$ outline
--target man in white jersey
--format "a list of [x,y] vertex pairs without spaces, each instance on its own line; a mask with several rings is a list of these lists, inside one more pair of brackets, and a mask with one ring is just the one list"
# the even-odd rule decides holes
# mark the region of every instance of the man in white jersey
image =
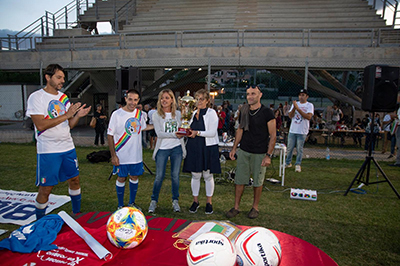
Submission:
[[116,183],[116,189],[118,201],[118,209],[124,206],[125,181],[129,175],[129,185],[130,193],[129,206],[133,206],[138,208],[135,203],[136,196],[138,188],[138,176],[143,174],[142,137],[142,131],[153,129],[154,125],[146,125],[146,121],[142,111],[136,108],[140,100],[138,92],[133,89],[129,89],[125,97],[126,105],[112,113],[109,124],[108,131],[108,141],[111,154],[111,161],[114,166],[114,171],[118,176]]
[[286,167],[292,167],[291,161],[292,161],[294,147],[296,146],[297,153],[295,167],[295,172],[301,172],[301,164],[303,152],[303,148],[307,135],[309,131],[310,121],[314,113],[314,108],[313,104],[308,102],[307,100],[309,96],[307,89],[301,89],[299,93],[299,102],[294,101],[289,111],[289,118],[291,119],[291,123],[288,137],[287,154],[286,163]]
[[79,178],[79,170],[77,157],[73,141],[69,130],[74,127],[80,118],[87,115],[91,108],[90,106],[85,108],[86,104],[77,103],[71,104],[67,96],[59,90],[63,87],[65,77],[64,70],[59,64],[51,64],[45,69],[46,87],[31,94],[28,99],[26,115],[31,118],[35,126],[35,137],[37,141],[37,164],[36,185],[40,187],[35,203],[37,220],[43,217],[45,214],[49,196],[54,186],[61,182],[68,181],[73,213],[76,214],[80,212],[81,204],[81,192]]

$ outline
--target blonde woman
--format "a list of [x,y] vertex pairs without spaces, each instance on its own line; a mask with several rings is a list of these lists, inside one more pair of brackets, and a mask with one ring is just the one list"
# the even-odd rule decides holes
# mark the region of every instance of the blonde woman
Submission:
[[214,184],[213,173],[221,173],[221,169],[219,159],[219,152],[218,145],[219,141],[218,134],[218,123],[219,119],[215,110],[210,108],[210,95],[206,90],[202,89],[195,93],[195,97],[197,101],[197,109],[194,113],[190,122],[192,131],[188,138],[186,147],[187,151],[187,156],[184,163],[182,172],[191,172],[192,176],[191,185],[193,197],[193,202],[188,212],[194,213],[196,212],[200,204],[198,199],[200,187],[200,180],[203,175],[205,182],[205,186],[207,201],[205,211],[206,214],[213,214],[212,199],[214,191]]
[[168,89],[164,89],[158,94],[157,111],[153,115],[153,122],[155,131],[157,135],[157,140],[153,154],[153,158],[156,162],[156,175],[153,187],[153,191],[150,204],[148,211],[150,213],[154,213],[156,209],[160,191],[165,175],[167,162],[169,157],[171,163],[172,200],[172,207],[175,212],[180,212],[180,207],[178,202],[179,198],[179,178],[181,163],[186,154],[186,152],[182,135],[177,135],[176,133],[181,124],[181,113],[177,109],[177,103],[173,92]]

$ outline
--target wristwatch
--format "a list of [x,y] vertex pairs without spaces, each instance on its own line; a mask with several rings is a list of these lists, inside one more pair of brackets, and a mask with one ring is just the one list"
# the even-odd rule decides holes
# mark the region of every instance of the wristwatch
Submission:
[[268,153],[266,153],[266,156],[270,157],[272,160],[273,155]]
[[200,131],[197,131],[197,136],[200,136],[201,135]]

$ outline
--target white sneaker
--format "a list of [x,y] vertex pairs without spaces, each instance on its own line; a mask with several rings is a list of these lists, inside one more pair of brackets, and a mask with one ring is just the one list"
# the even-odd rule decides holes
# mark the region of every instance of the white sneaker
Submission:
[[290,164],[285,165],[285,168],[291,168],[292,166],[291,162]]
[[148,212],[150,213],[154,213],[157,206],[157,202],[155,200],[151,200],[151,202],[149,206]]
[[174,212],[180,212],[181,210],[179,205],[178,200],[173,200],[172,204]]
[[296,165],[295,168],[295,172],[301,172],[301,166],[300,165]]

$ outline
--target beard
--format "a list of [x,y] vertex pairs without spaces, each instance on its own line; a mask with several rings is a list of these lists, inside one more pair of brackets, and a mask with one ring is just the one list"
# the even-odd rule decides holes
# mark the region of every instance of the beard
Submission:
[[52,80],[49,80],[49,85],[57,90],[59,90],[63,87],[64,83],[57,83]]

